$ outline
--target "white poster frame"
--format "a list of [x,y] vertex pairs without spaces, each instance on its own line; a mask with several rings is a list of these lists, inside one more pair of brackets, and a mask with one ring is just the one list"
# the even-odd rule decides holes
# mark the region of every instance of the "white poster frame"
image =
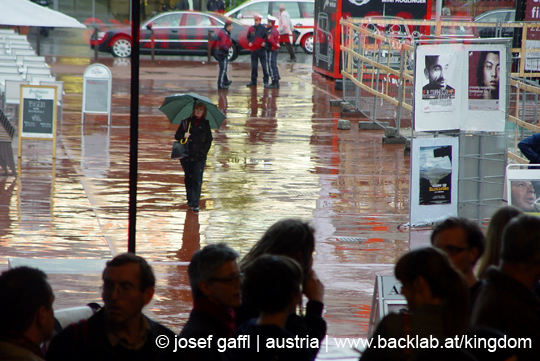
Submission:
[[[410,226],[423,225],[439,221],[451,216],[457,216],[459,156],[459,137],[439,137],[433,138],[429,137],[418,137],[411,140],[411,170],[410,193]],[[420,177],[421,159],[420,154],[421,148],[436,147],[443,147],[445,146],[451,146],[451,161],[450,202],[439,204],[420,204]]]
[[[507,66],[508,48],[508,42],[495,41],[488,43],[461,43],[417,44],[415,51],[415,59],[417,59],[415,68],[414,111],[414,131],[442,131],[453,130],[476,131],[504,132],[506,116],[506,91],[508,84],[508,70]],[[498,106],[496,110],[486,110],[472,109],[469,103],[469,56],[470,52],[490,51],[498,51],[500,55],[499,88]],[[453,59],[445,62],[448,76],[442,74],[447,80],[446,85],[454,90],[453,99],[447,91],[441,92],[442,99],[428,99],[423,88],[428,86],[428,78],[426,71],[426,57],[438,55]]]
[[[83,74],[83,91],[81,124],[84,124],[85,115],[86,113],[101,114],[108,114],[108,125],[111,126],[111,113],[112,91],[112,74],[109,68],[102,64],[97,63],[91,65],[86,68]],[[92,81],[105,82],[107,90],[105,96],[107,102],[105,111],[94,109],[89,109],[87,98],[89,94],[87,95],[88,83]]]
[[[505,197],[507,200],[509,205],[513,206],[528,214],[540,216],[540,169],[533,168],[528,164],[511,164],[507,166],[506,173],[506,186]],[[521,181],[530,182],[536,182],[534,189],[535,191],[535,207],[537,211],[532,211],[521,208],[519,203],[513,201],[513,197],[511,196],[512,190],[512,183]],[[531,166],[535,168],[535,165]],[[540,165],[536,166],[540,167]]]

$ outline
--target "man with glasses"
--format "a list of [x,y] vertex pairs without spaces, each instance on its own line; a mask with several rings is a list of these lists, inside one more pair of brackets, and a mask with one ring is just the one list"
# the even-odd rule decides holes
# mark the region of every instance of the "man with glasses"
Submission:
[[98,360],[102,361],[125,360],[135,360],[148,361],[161,359],[168,350],[165,344],[165,338],[173,342],[175,336],[173,332],[164,326],[151,320],[142,314],[142,310],[151,300],[154,294],[155,278],[152,268],[143,258],[129,253],[125,253],[117,256],[108,262],[102,276],[103,281],[102,292],[102,298],[105,304],[103,309],[99,311],[86,321],[82,321],[66,328],[52,340],[46,359],[51,361],[62,360],[74,360],[83,361]]
[[442,250],[447,254],[455,268],[461,272],[465,278],[470,290],[470,307],[471,309],[482,286],[482,282],[477,279],[473,271],[475,264],[482,255],[485,248],[485,238],[479,226],[471,220],[464,218],[450,217],[435,226],[431,235],[431,245]]
[[186,360],[203,360],[207,361],[223,359],[224,353],[218,351],[217,339],[233,337],[235,330],[235,314],[233,308],[241,305],[241,275],[236,260],[240,255],[224,243],[208,245],[194,254],[188,268],[188,273],[193,295],[194,305],[187,322],[178,337],[180,341],[189,339],[206,340],[205,347],[185,348],[181,352]]

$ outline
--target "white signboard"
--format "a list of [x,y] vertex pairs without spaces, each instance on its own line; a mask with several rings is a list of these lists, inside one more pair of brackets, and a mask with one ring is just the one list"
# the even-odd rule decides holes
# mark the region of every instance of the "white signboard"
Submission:
[[450,216],[457,216],[457,199],[459,143],[457,137],[440,137],[436,138],[412,138],[411,149],[410,216],[410,225],[425,224],[441,220]]
[[417,46],[415,56],[416,61],[415,78],[414,113],[414,130],[419,131],[438,131],[449,130],[488,131],[504,132],[506,109],[507,66],[506,68],[507,48],[505,44],[457,44],[430,44]]
[[377,275],[376,277],[369,325],[368,330],[368,335],[371,336],[376,326],[382,318],[391,312],[399,313],[403,309],[407,309],[407,302],[401,291],[402,287],[401,282],[392,276],[383,276]]
[[111,105],[112,83],[112,76],[110,70],[105,65],[99,64],[93,64],[86,68],[83,77],[83,94],[82,117],[81,122],[84,122],[85,113],[104,114],[108,114],[108,125],[111,125]]

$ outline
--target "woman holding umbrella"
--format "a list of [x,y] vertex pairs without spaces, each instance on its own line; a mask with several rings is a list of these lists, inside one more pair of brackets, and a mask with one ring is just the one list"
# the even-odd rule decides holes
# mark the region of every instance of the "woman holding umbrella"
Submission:
[[198,212],[200,199],[203,176],[207,155],[213,140],[212,133],[209,121],[206,119],[207,115],[207,108],[204,102],[196,102],[193,107],[193,110],[190,117],[182,120],[178,129],[175,135],[175,139],[179,141],[187,139],[189,152],[189,156],[185,158],[179,159],[185,174],[185,184],[187,196],[188,207],[192,207],[193,211]]

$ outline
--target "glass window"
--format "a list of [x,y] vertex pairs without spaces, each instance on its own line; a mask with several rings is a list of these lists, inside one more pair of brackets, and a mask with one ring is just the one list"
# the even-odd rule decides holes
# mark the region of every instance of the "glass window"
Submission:
[[188,26],[207,26],[211,25],[211,22],[208,16],[194,13],[189,13],[191,14],[185,14],[185,25]]
[[[299,4],[296,2],[285,2],[286,10],[289,14],[291,19],[297,19],[302,18],[301,13],[299,8]],[[277,4],[278,8],[280,6],[276,3],[274,3],[275,7]]]
[[482,22],[490,22],[507,21],[507,17],[508,13],[506,12],[498,12],[490,14],[478,19],[477,21]]
[[178,27],[180,24],[180,14],[169,14],[158,17],[151,21],[154,27]]
[[236,15],[235,13],[235,17],[240,18],[253,18],[254,13],[257,13],[263,17],[265,17],[268,13],[268,3],[264,2],[263,2],[251,4],[241,9]]
[[314,18],[314,5],[313,3],[301,2],[303,3],[299,3],[302,13],[302,17],[305,18]]

